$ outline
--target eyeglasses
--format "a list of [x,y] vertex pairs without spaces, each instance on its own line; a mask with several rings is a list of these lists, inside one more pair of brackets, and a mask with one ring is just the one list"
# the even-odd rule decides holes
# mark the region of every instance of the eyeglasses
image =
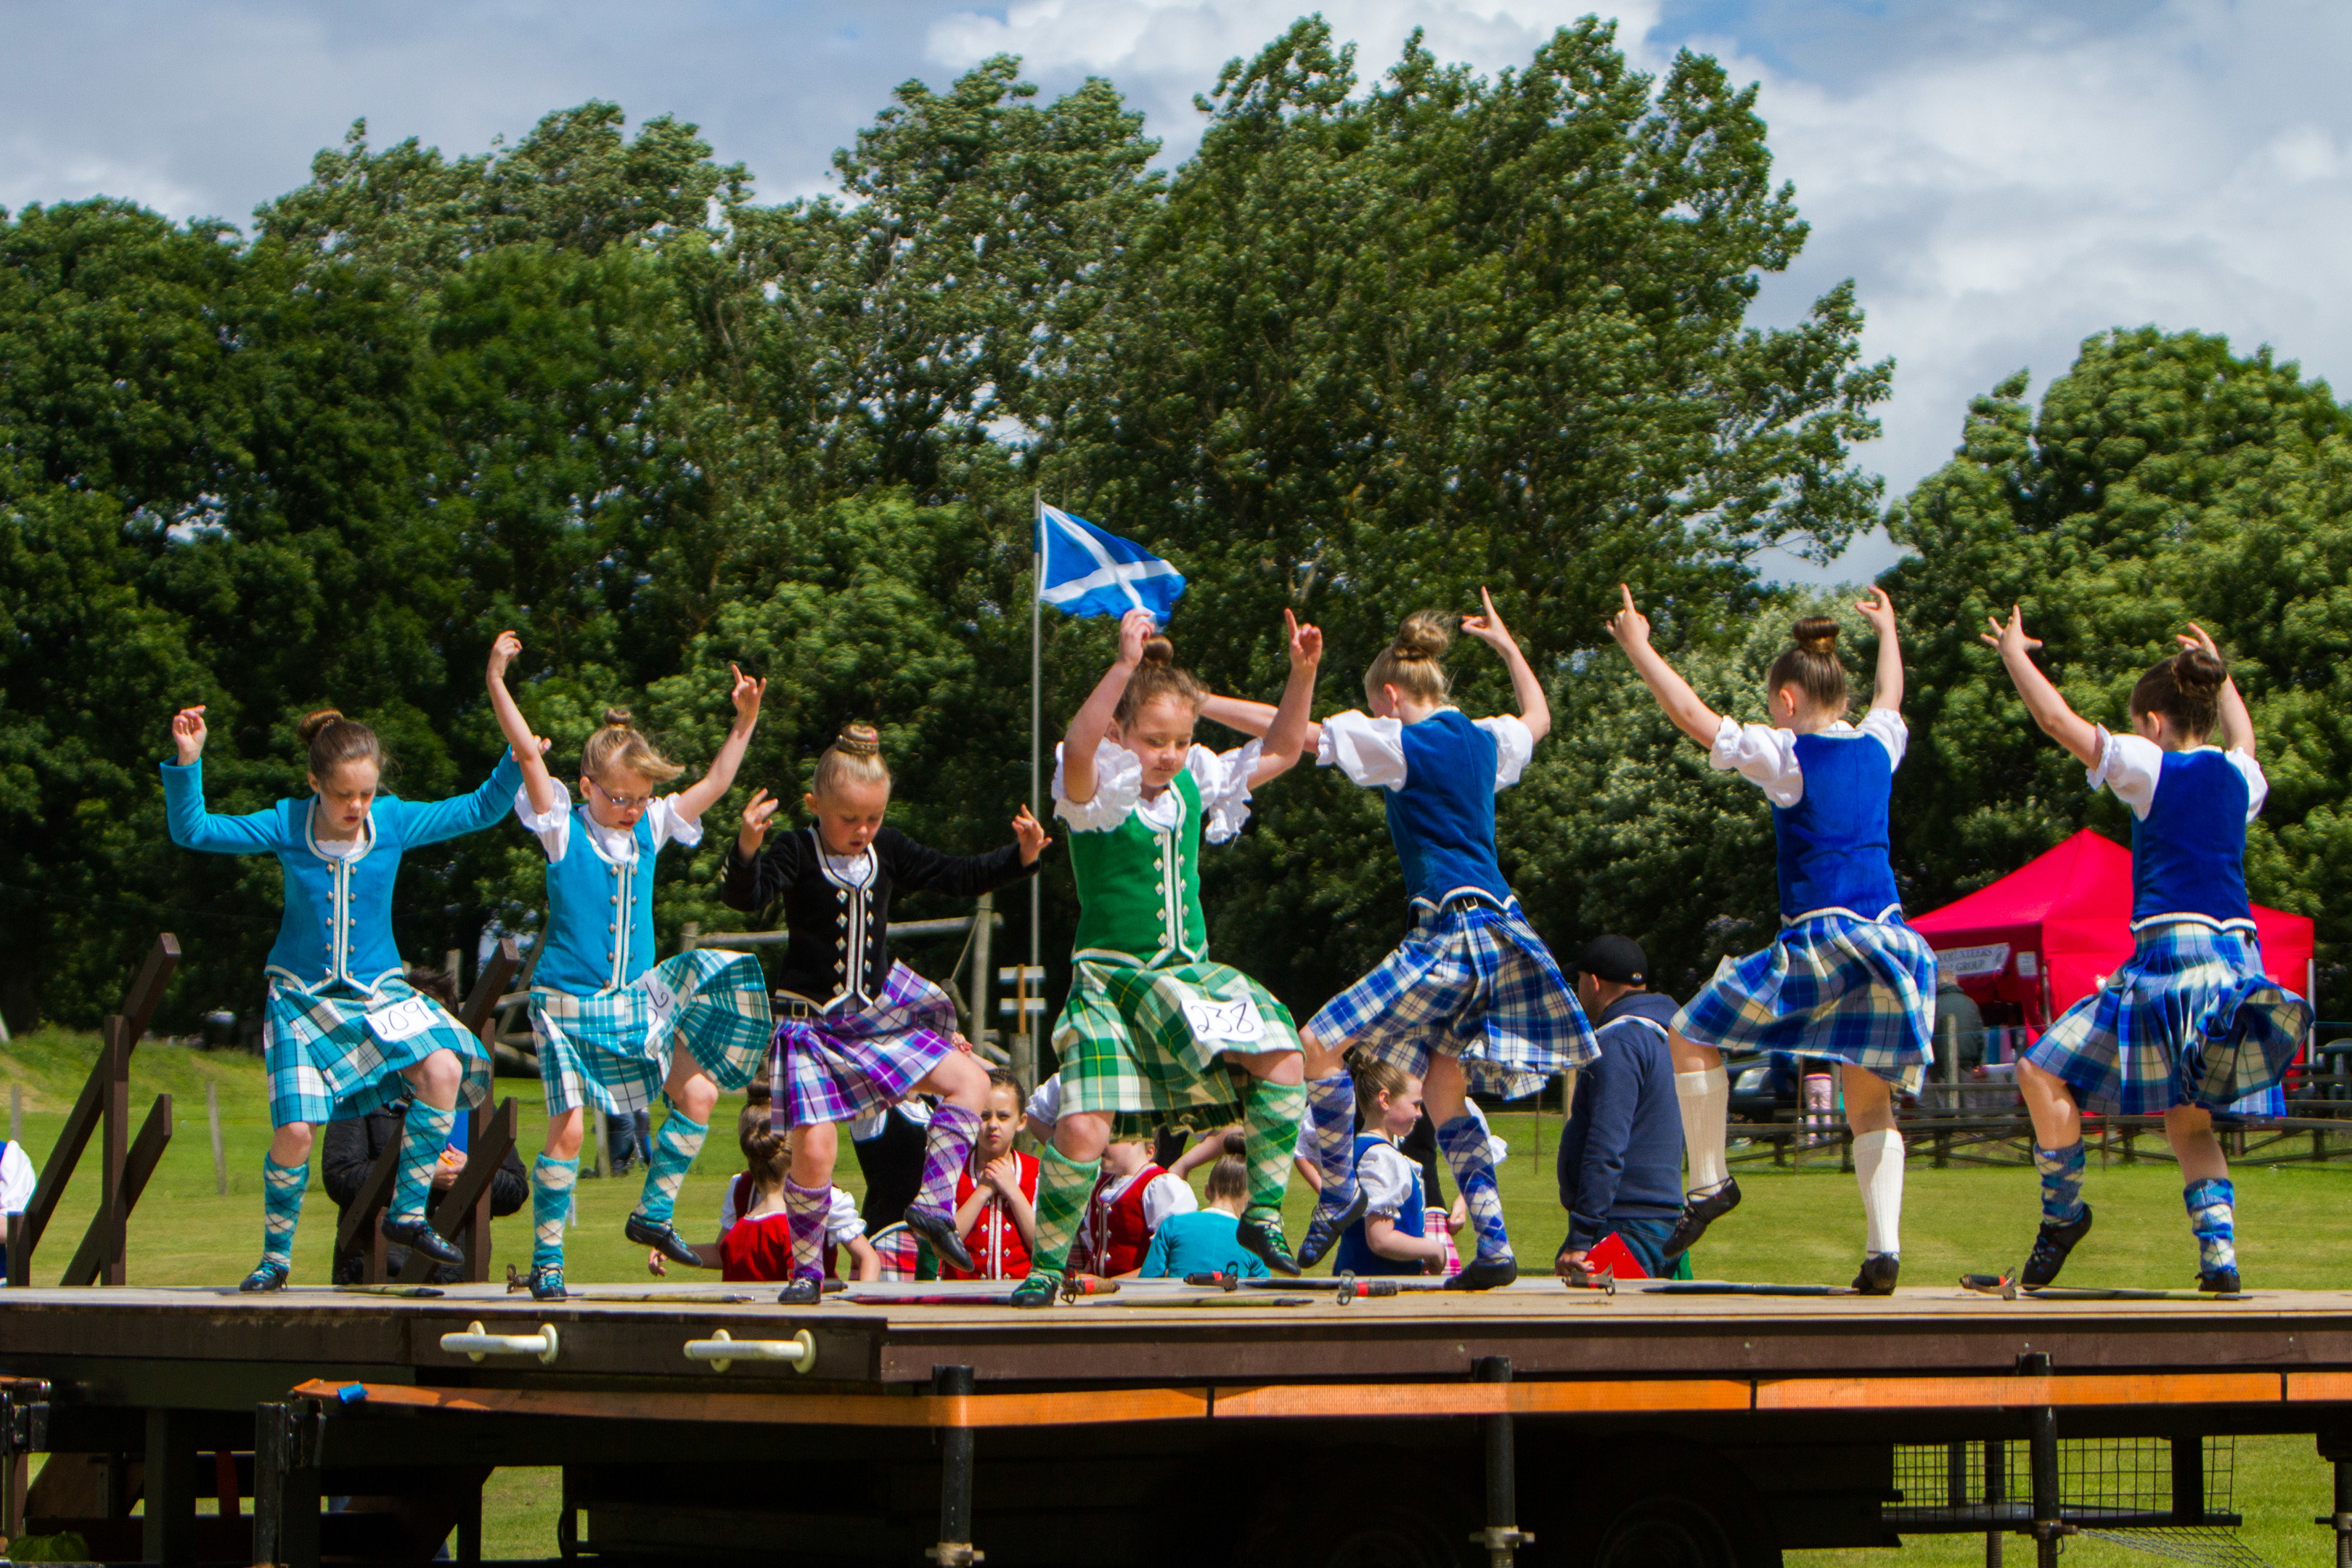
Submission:
[[651,795],[630,796],[614,795],[592,778],[588,782],[614,809],[625,810],[642,808],[648,805],[653,798]]

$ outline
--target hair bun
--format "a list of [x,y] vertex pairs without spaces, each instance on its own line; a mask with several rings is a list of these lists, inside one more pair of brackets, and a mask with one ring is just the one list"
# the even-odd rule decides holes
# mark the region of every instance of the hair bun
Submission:
[[881,749],[879,734],[874,726],[863,722],[845,725],[837,737],[835,745],[844,753],[864,757],[878,756]]
[[1391,652],[1400,659],[1433,660],[1442,657],[1449,647],[1454,634],[1451,618],[1435,612],[1423,610],[1410,614],[1402,624],[1391,645]]
[[2201,647],[2188,647],[2174,657],[2174,679],[2185,696],[2201,700],[2217,694],[2228,678],[2226,667],[2212,654]]
[[605,709],[603,721],[606,726],[618,727],[630,727],[634,721],[632,712],[628,709],[616,707]]
[[1807,616],[1797,621],[1792,631],[1792,638],[1797,647],[1809,654],[1833,655],[1841,626],[1834,619],[1823,616]]
[[297,726],[297,737],[307,745],[330,725],[343,721],[344,716],[340,710],[330,708],[313,711],[303,718]]
[[1141,661],[1145,664],[1173,666],[1174,655],[1172,641],[1165,636],[1155,635],[1145,641],[1141,653]]

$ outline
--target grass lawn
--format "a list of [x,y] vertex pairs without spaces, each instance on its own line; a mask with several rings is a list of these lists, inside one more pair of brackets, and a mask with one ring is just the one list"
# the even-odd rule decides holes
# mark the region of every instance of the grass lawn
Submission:
[[[257,1057],[148,1044],[132,1059],[133,1124],[158,1092],[173,1095],[176,1135],[131,1223],[130,1277],[134,1285],[226,1284],[242,1277],[258,1255],[260,1163],[268,1137],[265,1084]],[[1693,1256],[1702,1277],[1837,1284],[1848,1282],[1861,1253],[1862,1222],[1856,1186],[1829,1155],[1807,1171],[1742,1170],[1745,1204]],[[2025,1168],[1933,1170],[1918,1160],[1908,1172],[1904,1253],[1906,1284],[1946,1287],[1961,1272],[2013,1267],[2028,1247],[2038,1215],[2034,1179]],[[2253,1165],[2237,1170],[2242,1268],[2252,1288],[2339,1287],[2352,1271],[2352,1166]],[[2140,1286],[2193,1285],[2194,1259],[2175,1173],[2163,1164],[2095,1166],[2086,1188],[2098,1225],[2070,1267],[2069,1282]],[[2309,1521],[2328,1508],[2327,1475],[2308,1437],[2242,1438],[2237,1445],[2235,1507],[2249,1519],[2244,1542],[2273,1563],[2321,1561],[2326,1535]],[[94,1037],[49,1030],[0,1047],[0,1083],[17,1089],[24,1107],[23,1136],[37,1165],[52,1142],[97,1047]],[[1507,1219],[1528,1263],[1546,1265],[1563,1231],[1549,1164],[1560,1122],[1518,1115],[1496,1119],[1514,1152],[1502,1177]],[[620,1234],[638,1184],[610,1180],[581,1184],[567,1270],[577,1280],[644,1279],[645,1256]],[[558,1487],[553,1470],[511,1469],[497,1473],[486,1498],[486,1548],[492,1556],[551,1555]],[[730,1141],[737,1103],[727,1101],[713,1119],[714,1138],[680,1195],[681,1229],[715,1234],[723,1181],[739,1167]],[[54,1284],[87,1225],[99,1185],[88,1165],[68,1194],[37,1259],[36,1281]],[[1899,1552],[1792,1552],[1792,1562],[1979,1563],[1981,1537],[1920,1538]],[[297,1283],[324,1279],[336,1211],[314,1181],[295,1258]],[[536,1082],[502,1079],[498,1092],[517,1100],[527,1163],[541,1131]],[[217,1194],[205,1112],[206,1083],[218,1088],[229,1189]],[[529,1211],[498,1221],[493,1244],[499,1263],[528,1259]],[[2069,1563],[2091,1565],[2147,1559],[2102,1542],[2076,1541],[2067,1547]],[[1294,1189],[1290,1234],[1301,1235],[1309,1201]],[[862,1185],[853,1157],[845,1156],[839,1182],[855,1192]],[[2010,1544],[2013,1562],[2029,1562],[2030,1542]]]

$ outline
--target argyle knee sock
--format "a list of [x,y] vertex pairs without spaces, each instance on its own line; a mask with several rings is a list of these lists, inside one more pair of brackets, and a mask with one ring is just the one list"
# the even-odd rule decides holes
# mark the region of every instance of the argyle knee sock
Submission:
[[427,1199],[434,1170],[449,1138],[456,1113],[454,1109],[435,1108],[420,1100],[413,1100],[405,1118],[398,1170],[387,1213],[394,1221],[409,1222],[425,1219]]
[[562,1268],[564,1234],[579,1169],[579,1160],[559,1160],[542,1152],[534,1163],[531,1173],[533,1232],[532,1268]]
[[668,1224],[673,1217],[676,1196],[707,1135],[708,1125],[695,1121],[673,1107],[667,1115],[648,1160],[645,1182],[636,1214],[660,1224]]
[[2086,1168],[2086,1146],[2080,1138],[2063,1150],[2048,1150],[2035,1143],[2032,1151],[2035,1166],[2040,1176],[2042,1219],[2045,1224],[2059,1226],[2069,1225],[2080,1217],[2084,1207],[2080,1195]]
[[1437,1128],[1437,1137],[1468,1208],[1470,1223],[1475,1236],[1476,1258],[1481,1262],[1508,1261],[1514,1255],[1507,1235],[1498,1189],[1489,1154],[1487,1129],[1475,1118],[1465,1113]]
[[1100,1158],[1082,1162],[1067,1159],[1049,1142],[1042,1147],[1035,1213],[1035,1243],[1032,1249],[1032,1273],[1059,1277],[1066,1272],[1069,1254],[1101,1170]]
[[2210,1178],[2189,1184],[2184,1190],[2184,1199],[2199,1249],[2200,1273],[2210,1274],[2222,1269],[2235,1269],[2234,1232],[2234,1187],[2229,1178]]
[[1276,1083],[1253,1076],[1244,1094],[1244,1155],[1249,1175],[1249,1197],[1245,1218],[1269,1222],[1279,1227],[1289,1173],[1295,1154],[1306,1093],[1303,1085]]
[[1676,1072],[1674,1081],[1684,1130],[1688,1163],[1687,1194],[1695,1197],[1713,1192],[1729,1180],[1727,1159],[1728,1081],[1727,1069],[1720,1067],[1692,1072]]
[[918,1194],[909,1207],[929,1214],[953,1214],[959,1180],[979,1131],[980,1119],[976,1112],[948,1101],[935,1109],[926,1139],[923,1172]]
[[831,1187],[811,1189],[799,1186],[787,1176],[782,1187],[791,1239],[792,1279],[823,1279],[824,1274],[823,1247],[825,1224],[831,1202]]
[[1316,1163],[1322,1178],[1319,1206],[1336,1211],[1345,1208],[1353,1199],[1356,1186],[1354,1172],[1355,1099],[1352,1077],[1344,1069],[1333,1076],[1310,1081],[1306,1087],[1307,1116]]
[[265,1227],[264,1259],[290,1267],[292,1245],[310,1175],[309,1162],[294,1166],[282,1165],[265,1153],[264,1170]]
[[1888,1129],[1856,1134],[1853,1142],[1855,1170],[1865,1212],[1866,1230],[1865,1253],[1869,1256],[1899,1256],[1899,1228],[1905,1173],[1905,1149],[1899,1131]]

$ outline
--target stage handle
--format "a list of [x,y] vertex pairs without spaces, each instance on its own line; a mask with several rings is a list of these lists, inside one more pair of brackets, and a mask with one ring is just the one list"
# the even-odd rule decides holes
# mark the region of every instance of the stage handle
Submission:
[[443,1334],[439,1342],[444,1353],[463,1353],[478,1363],[489,1355],[534,1355],[544,1364],[553,1364],[559,1350],[557,1331],[552,1325],[542,1324],[535,1334],[523,1335],[488,1334],[478,1320],[469,1324],[467,1332]]
[[725,1373],[735,1361],[782,1362],[804,1373],[812,1368],[815,1355],[813,1336],[807,1329],[801,1330],[789,1341],[734,1341],[724,1327],[709,1339],[686,1342],[683,1352],[688,1359],[709,1363],[715,1372]]

